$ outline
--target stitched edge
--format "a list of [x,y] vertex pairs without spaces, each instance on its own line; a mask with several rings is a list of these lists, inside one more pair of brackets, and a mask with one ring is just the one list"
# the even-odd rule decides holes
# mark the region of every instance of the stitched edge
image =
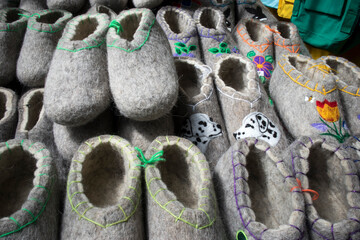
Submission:
[[[59,10],[53,10],[47,9],[49,10],[44,10],[39,13],[41,17],[48,14],[49,13],[54,13],[58,12],[59,13],[63,13],[63,16],[57,20],[54,24],[47,24],[39,22],[36,21],[37,17],[38,16],[34,16],[29,19],[27,28],[35,31],[49,33],[55,33],[61,31],[65,28],[67,21],[71,20],[72,14],[70,13],[65,11]],[[33,27],[34,24],[38,24],[41,25],[38,27],[42,26],[49,30],[43,30]]]

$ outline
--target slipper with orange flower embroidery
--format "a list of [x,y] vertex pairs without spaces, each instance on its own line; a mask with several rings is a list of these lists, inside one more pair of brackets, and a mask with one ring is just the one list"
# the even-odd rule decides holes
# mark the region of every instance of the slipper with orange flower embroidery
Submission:
[[219,197],[220,210],[230,239],[268,240],[283,239],[289,240],[308,239],[306,229],[304,195],[298,194],[299,190],[289,191],[293,186],[297,186],[296,180],[292,175],[289,168],[282,159],[283,157],[280,152],[264,141],[253,138],[246,138],[234,143],[220,159],[215,169],[214,177],[217,181],[216,189]]
[[349,136],[337,87],[333,76],[330,72],[330,67],[322,62],[316,61],[306,56],[294,54],[288,54],[278,61],[278,65],[273,74],[274,81],[270,81],[269,89],[271,97],[285,126],[291,135],[296,138],[304,135],[312,137],[321,135],[327,138],[331,138],[336,139],[339,143],[343,143]]
[[346,122],[348,126],[350,132],[354,135],[360,135],[360,68],[354,64],[343,58],[334,56],[327,56],[319,59],[326,63],[331,69],[331,71],[334,76],[336,80],[337,87],[340,95]]
[[292,176],[296,177],[298,184],[291,188],[292,192],[303,192],[305,197],[307,222],[310,237],[315,240],[334,239],[360,239],[360,185],[356,167],[352,160],[356,157],[356,153],[351,149],[346,147],[332,139],[302,137],[297,140],[289,147],[289,151],[284,160],[291,169]]

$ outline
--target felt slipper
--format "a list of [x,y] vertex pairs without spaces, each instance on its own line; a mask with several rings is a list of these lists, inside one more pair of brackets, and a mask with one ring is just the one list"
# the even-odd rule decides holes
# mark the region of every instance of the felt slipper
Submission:
[[0,142],[6,141],[13,138],[15,134],[15,132],[17,121],[17,104],[18,98],[14,91],[13,91],[9,89],[0,87]]

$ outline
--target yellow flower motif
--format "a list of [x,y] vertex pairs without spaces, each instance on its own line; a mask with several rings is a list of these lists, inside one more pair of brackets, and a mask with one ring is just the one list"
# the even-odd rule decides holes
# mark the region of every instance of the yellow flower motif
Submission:
[[325,99],[323,102],[317,101],[316,102],[316,108],[322,118],[326,121],[331,122],[335,122],[339,120],[340,115],[337,103],[336,101],[332,102],[329,102],[329,101]]

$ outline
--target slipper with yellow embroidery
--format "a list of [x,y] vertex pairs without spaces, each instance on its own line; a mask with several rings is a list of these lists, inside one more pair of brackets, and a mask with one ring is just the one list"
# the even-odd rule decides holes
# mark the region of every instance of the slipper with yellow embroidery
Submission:
[[219,214],[218,208],[210,171],[209,166],[204,156],[196,146],[186,139],[173,136],[166,137],[162,136],[155,139],[146,151],[145,156],[140,151],[138,155],[141,161],[145,171],[145,181],[147,192],[146,196],[147,210],[148,239],[152,240],[185,239],[217,239],[226,239],[221,218]]
[[331,68],[331,72],[335,78],[337,87],[339,92],[343,109],[345,115],[345,119],[350,132],[354,135],[360,135],[360,68],[354,64],[343,58],[334,56],[326,56],[319,59],[323,61]]
[[89,139],[82,144],[74,155],[72,160],[67,183],[67,194],[62,223],[61,239],[78,239],[82,240],[99,239],[116,239],[114,238],[134,240],[144,239],[144,230],[142,217],[141,192],[141,168],[137,165],[141,164],[134,149],[128,141],[117,136],[102,135],[97,137]]
[[253,138],[245,138],[233,144],[225,154],[220,159],[215,169],[214,176],[217,182],[216,188],[219,198],[219,202],[220,208],[226,229],[229,234],[229,239],[270,240],[278,239],[289,240],[307,239],[304,198],[302,194],[295,193],[290,191],[292,187],[297,185],[295,178],[291,176],[290,170],[286,164],[282,159],[280,152],[272,147],[264,141]]
[[18,98],[15,92],[10,89],[0,87],[0,142],[6,141],[13,138],[15,134],[15,132],[17,121],[17,110]]
[[342,143],[350,136],[345,121],[342,105],[334,77],[331,73],[330,67],[322,62],[314,60],[306,56],[295,54],[288,54],[278,61],[278,65],[275,70],[273,76],[274,81],[270,81],[269,89],[271,98],[272,98],[279,115],[290,134],[294,137],[307,136],[312,137],[321,135],[327,138],[332,138]]
[[360,239],[360,185],[356,167],[353,161],[354,158],[358,158],[355,151],[330,140],[319,138],[302,137],[295,141],[290,147],[290,152],[284,160],[291,168],[292,174],[297,180],[299,184],[293,188],[293,192],[301,190],[305,196],[307,221],[309,235],[311,239],[317,240],[330,239]]
[[57,239],[58,235],[58,226],[59,218],[58,205],[59,201],[57,179],[55,162],[50,153],[43,144],[26,140],[11,140],[7,142],[0,143],[0,238],[8,240],[25,239],[31,240],[44,239]]

